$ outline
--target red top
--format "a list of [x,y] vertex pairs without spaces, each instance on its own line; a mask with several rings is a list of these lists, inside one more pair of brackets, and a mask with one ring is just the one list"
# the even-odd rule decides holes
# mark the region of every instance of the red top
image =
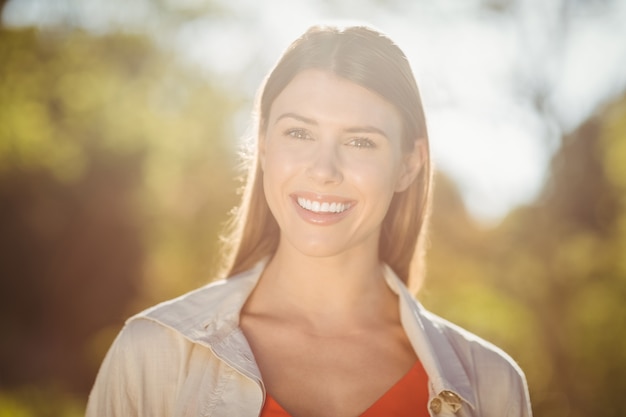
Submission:
[[[376,417],[380,416],[391,417],[410,417],[428,416],[427,406],[428,400],[428,377],[420,361],[417,361],[413,367],[381,397],[364,412],[360,417]],[[265,404],[261,412],[260,417],[290,417],[289,413],[286,411],[268,394],[266,398]]]

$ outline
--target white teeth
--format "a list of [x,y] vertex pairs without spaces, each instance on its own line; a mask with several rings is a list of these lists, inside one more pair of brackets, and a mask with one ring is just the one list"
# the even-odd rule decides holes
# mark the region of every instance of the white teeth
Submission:
[[297,200],[298,204],[303,208],[318,213],[340,213],[344,211],[350,207],[350,205],[342,203],[336,202],[331,203],[327,202],[320,203],[319,201],[314,201],[308,200],[302,197],[298,197]]

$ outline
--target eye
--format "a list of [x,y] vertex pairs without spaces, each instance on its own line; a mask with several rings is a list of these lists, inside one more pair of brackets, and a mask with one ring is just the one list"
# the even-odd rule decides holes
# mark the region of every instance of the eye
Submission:
[[307,130],[300,128],[292,128],[285,131],[285,135],[296,139],[305,140],[312,140],[312,137]]
[[356,148],[363,149],[376,148],[376,143],[372,140],[368,138],[364,137],[355,137],[357,138],[352,138],[347,144],[347,145],[352,146]]

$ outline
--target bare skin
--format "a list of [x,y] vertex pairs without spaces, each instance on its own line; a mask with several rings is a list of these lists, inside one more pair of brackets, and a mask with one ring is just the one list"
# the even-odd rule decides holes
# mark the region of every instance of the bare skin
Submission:
[[242,312],[241,326],[250,344],[262,375],[266,390],[294,417],[320,416],[359,416],[407,373],[417,360],[400,323],[397,296],[385,285],[380,267],[368,268],[341,268],[341,273],[353,269],[359,272],[351,276],[334,276],[338,272],[327,263],[329,275],[316,262],[317,268],[307,267],[306,260],[293,269],[283,263],[278,253],[267,269]]

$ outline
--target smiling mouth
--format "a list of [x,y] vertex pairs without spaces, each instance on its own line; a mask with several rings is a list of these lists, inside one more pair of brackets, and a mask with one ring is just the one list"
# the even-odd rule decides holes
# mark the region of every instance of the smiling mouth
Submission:
[[298,205],[304,209],[316,213],[341,213],[347,210],[351,207],[351,203],[331,202],[322,202],[309,200],[302,197],[298,197],[297,200]]

